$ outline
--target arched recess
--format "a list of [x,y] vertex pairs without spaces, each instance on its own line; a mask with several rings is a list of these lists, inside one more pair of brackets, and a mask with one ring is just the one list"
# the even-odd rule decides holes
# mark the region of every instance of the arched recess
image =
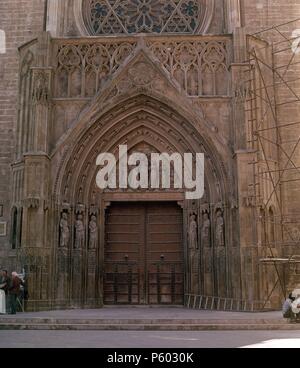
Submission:
[[[228,248],[232,247],[230,198],[230,155],[228,155],[228,165],[227,172],[223,163],[226,158],[221,156],[208,137],[203,136],[190,121],[172,107],[153,97],[141,93],[123,100],[105,113],[98,112],[92,124],[84,126],[68,138],[65,144],[69,149],[62,155],[53,190],[56,203],[53,228],[56,235],[54,242],[58,264],[65,256],[72,260],[66,267],[62,266],[65,276],[71,273],[71,286],[61,286],[59,290],[71,290],[72,299],[88,300],[100,298],[101,292],[101,263],[103,259],[105,205],[102,200],[105,195],[108,199],[112,193],[108,191],[100,191],[96,186],[96,177],[98,170],[96,163],[97,156],[101,153],[108,152],[117,155],[119,145],[127,144],[129,151],[133,151],[141,145],[152,147],[155,152],[180,153],[205,153],[205,197],[198,201],[185,201],[183,191],[171,194],[170,198],[180,198],[184,209],[184,226],[186,257],[186,292],[190,291],[193,283],[189,266],[188,245],[188,224],[191,214],[197,213],[199,236],[199,245],[201,237],[202,215],[208,212],[211,222],[211,242],[206,248],[210,265],[199,264],[199,273],[201,268],[210,270],[205,274],[209,281],[199,280],[200,276],[193,278],[198,281],[192,292],[226,297],[230,295],[229,254]],[[97,250],[89,251],[89,226],[92,216],[97,216],[99,244]],[[61,250],[59,239],[60,223],[63,214],[71,230],[68,246]],[[78,249],[74,237],[77,219],[86,227],[82,249]],[[82,252],[87,252],[97,259],[98,265],[92,272],[88,272],[89,262],[89,255],[85,259]],[[218,228],[222,232],[220,225],[220,213],[225,222],[224,241],[218,242],[223,235],[214,231]],[[77,288],[89,279],[88,285],[92,285],[95,291]],[[155,194],[157,198],[166,198],[162,192],[148,190],[147,194]],[[122,190],[123,199],[132,194]],[[83,271],[75,273],[74,263]],[[145,198],[142,191],[141,200]],[[206,289],[203,285],[209,285]]]
[[17,249],[18,235],[18,209],[15,207],[12,208],[11,217],[11,244],[13,250]]
[[[57,149],[54,155],[63,156],[58,165],[59,169],[54,182],[53,193],[60,201],[70,203],[78,200],[78,191],[83,178],[85,183],[91,181],[97,171],[96,158],[101,152],[115,152],[118,145],[127,143],[130,149],[134,146],[133,142],[139,143],[143,140],[158,147],[162,152],[197,153],[206,153],[207,176],[213,174],[220,186],[218,191],[219,195],[212,198],[215,202],[226,201],[226,194],[231,193],[230,164],[227,160],[232,153],[223,146],[223,151],[219,152],[220,142],[216,145],[212,144],[211,137],[204,136],[205,128],[197,129],[193,123],[172,107],[154,97],[142,93],[123,100],[117,105],[113,106],[102,114],[99,112],[97,117],[93,114],[93,123],[85,126],[73,126],[70,136],[60,142],[60,146],[67,146],[68,150],[63,153]],[[89,196],[86,191],[83,202],[91,204]]]
[[274,247],[275,249],[276,243],[276,223],[275,212],[275,208],[272,206],[270,206],[268,213],[268,242],[270,247]]
[[261,246],[266,247],[267,245],[267,237],[266,220],[266,213],[264,208],[261,208],[260,211],[260,230]]

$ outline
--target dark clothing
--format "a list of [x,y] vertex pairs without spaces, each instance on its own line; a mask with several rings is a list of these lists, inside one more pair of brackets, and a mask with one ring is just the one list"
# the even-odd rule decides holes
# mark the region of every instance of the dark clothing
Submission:
[[9,288],[9,294],[12,295],[17,295],[17,297],[20,293],[20,289],[22,284],[23,286],[23,282],[20,278],[16,277],[14,279],[13,277],[11,284]]
[[15,315],[17,311],[17,298],[19,297],[21,289],[21,285],[23,285],[23,281],[18,277],[13,277],[15,278],[12,278],[8,291],[9,291],[9,298],[10,314],[11,314]]
[[15,315],[17,311],[17,296],[19,295],[15,294],[10,294],[9,297],[10,313],[10,314]]

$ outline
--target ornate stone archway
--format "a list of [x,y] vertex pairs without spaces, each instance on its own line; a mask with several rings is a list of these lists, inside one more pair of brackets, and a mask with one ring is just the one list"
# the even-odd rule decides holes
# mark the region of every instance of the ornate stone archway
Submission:
[[[153,96],[149,96],[145,88],[131,97],[120,96],[120,103],[104,113],[100,112],[94,116],[94,123],[87,126],[82,125],[82,130],[78,130],[76,139],[73,134],[68,138],[71,143],[61,160],[53,190],[56,204],[53,227],[56,236],[53,240],[54,256],[55,260],[59,294],[56,298],[65,300],[66,296],[75,304],[82,303],[90,305],[97,300],[100,304],[102,300],[105,223],[105,210],[112,201],[180,201],[184,215],[183,231],[184,235],[185,265],[185,293],[228,296],[230,288],[231,278],[228,265],[229,249],[232,236],[230,232],[231,213],[228,209],[228,177],[217,152],[191,123],[173,108]],[[96,186],[96,159],[99,154],[105,152],[116,153],[120,144],[127,144],[130,152],[142,145],[153,148],[154,152],[182,153],[205,153],[206,161],[206,184],[205,197],[199,201],[185,201],[182,191],[119,191],[100,191]],[[96,249],[89,247],[90,236],[90,222],[97,217],[98,240]],[[196,220],[197,248],[193,249],[190,223]],[[82,229],[82,242],[79,247],[76,230],[79,224]],[[61,244],[64,225],[69,235],[67,243]],[[66,275],[71,275],[69,280]]]
[[[227,139],[212,120],[207,118],[203,101],[198,97],[191,97],[184,86],[191,78],[181,78],[181,72],[171,75],[167,66],[163,65],[149,47],[147,38],[140,36],[134,42],[135,48],[119,62],[119,66],[99,82],[95,97],[86,98],[83,92],[80,98],[80,112],[71,116],[64,128],[60,130],[60,115],[57,105],[67,103],[71,111],[77,105],[72,94],[59,94],[59,90],[72,90],[74,84],[78,86],[77,72],[71,68],[69,78],[65,81],[59,66],[53,75],[54,104],[53,115],[53,127],[49,126],[49,142],[51,147],[49,156],[27,158],[28,178],[34,182],[33,188],[38,188],[41,169],[46,178],[41,199],[36,197],[35,192],[29,193],[24,214],[24,241],[27,254],[46,254],[47,262],[41,266],[44,274],[32,268],[32,288],[48,279],[46,298],[57,307],[80,306],[101,306],[103,295],[103,270],[106,227],[105,218],[106,211],[112,202],[179,202],[182,209],[183,221],[182,225],[185,272],[185,294],[191,293],[240,298],[240,280],[238,236],[233,230],[236,220],[234,207],[236,195],[233,153]],[[99,154],[105,152],[116,153],[120,144],[127,144],[129,151],[144,149],[157,152],[206,153],[205,196],[201,201],[186,201],[182,191],[101,191],[97,189],[95,177],[97,172],[96,159]],[[66,51],[71,64],[77,60],[72,58],[74,46],[57,50],[58,59],[66,54],[60,50]],[[203,56],[208,48],[213,55],[223,48],[211,40],[204,48]],[[81,92],[86,90],[87,77],[85,73],[80,75]],[[33,226],[36,218],[43,219],[42,225],[39,229]],[[41,243],[40,253],[29,245]],[[87,49],[83,45],[77,45],[84,53]],[[206,79],[199,75],[200,82]],[[40,305],[39,296],[35,304]],[[44,103],[40,108],[47,109]],[[205,103],[209,104],[210,97]]]

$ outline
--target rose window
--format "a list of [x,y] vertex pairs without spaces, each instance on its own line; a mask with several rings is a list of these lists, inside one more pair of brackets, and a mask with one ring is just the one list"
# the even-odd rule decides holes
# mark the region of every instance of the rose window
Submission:
[[188,0],[172,0],[168,1],[162,0],[83,0],[83,10],[85,23],[91,35],[128,34],[126,35],[141,33],[174,34],[172,33],[193,34],[203,31],[204,24],[207,20],[208,7],[206,4],[214,0],[200,0],[196,1]]

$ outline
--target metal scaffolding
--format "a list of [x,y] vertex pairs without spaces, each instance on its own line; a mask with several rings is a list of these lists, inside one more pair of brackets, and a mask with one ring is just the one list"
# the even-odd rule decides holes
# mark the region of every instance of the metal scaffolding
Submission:
[[248,149],[254,152],[254,159],[250,164],[253,171],[253,183],[249,184],[249,195],[252,205],[256,208],[257,240],[257,246],[262,250],[259,254],[260,268],[275,267],[274,285],[268,291],[264,309],[277,289],[284,297],[295,288],[300,286],[300,204],[296,204],[291,209],[286,206],[286,196],[293,197],[293,191],[300,190],[300,18],[293,21],[269,28],[249,36],[247,44],[247,67],[243,70],[245,112],[246,116]]

